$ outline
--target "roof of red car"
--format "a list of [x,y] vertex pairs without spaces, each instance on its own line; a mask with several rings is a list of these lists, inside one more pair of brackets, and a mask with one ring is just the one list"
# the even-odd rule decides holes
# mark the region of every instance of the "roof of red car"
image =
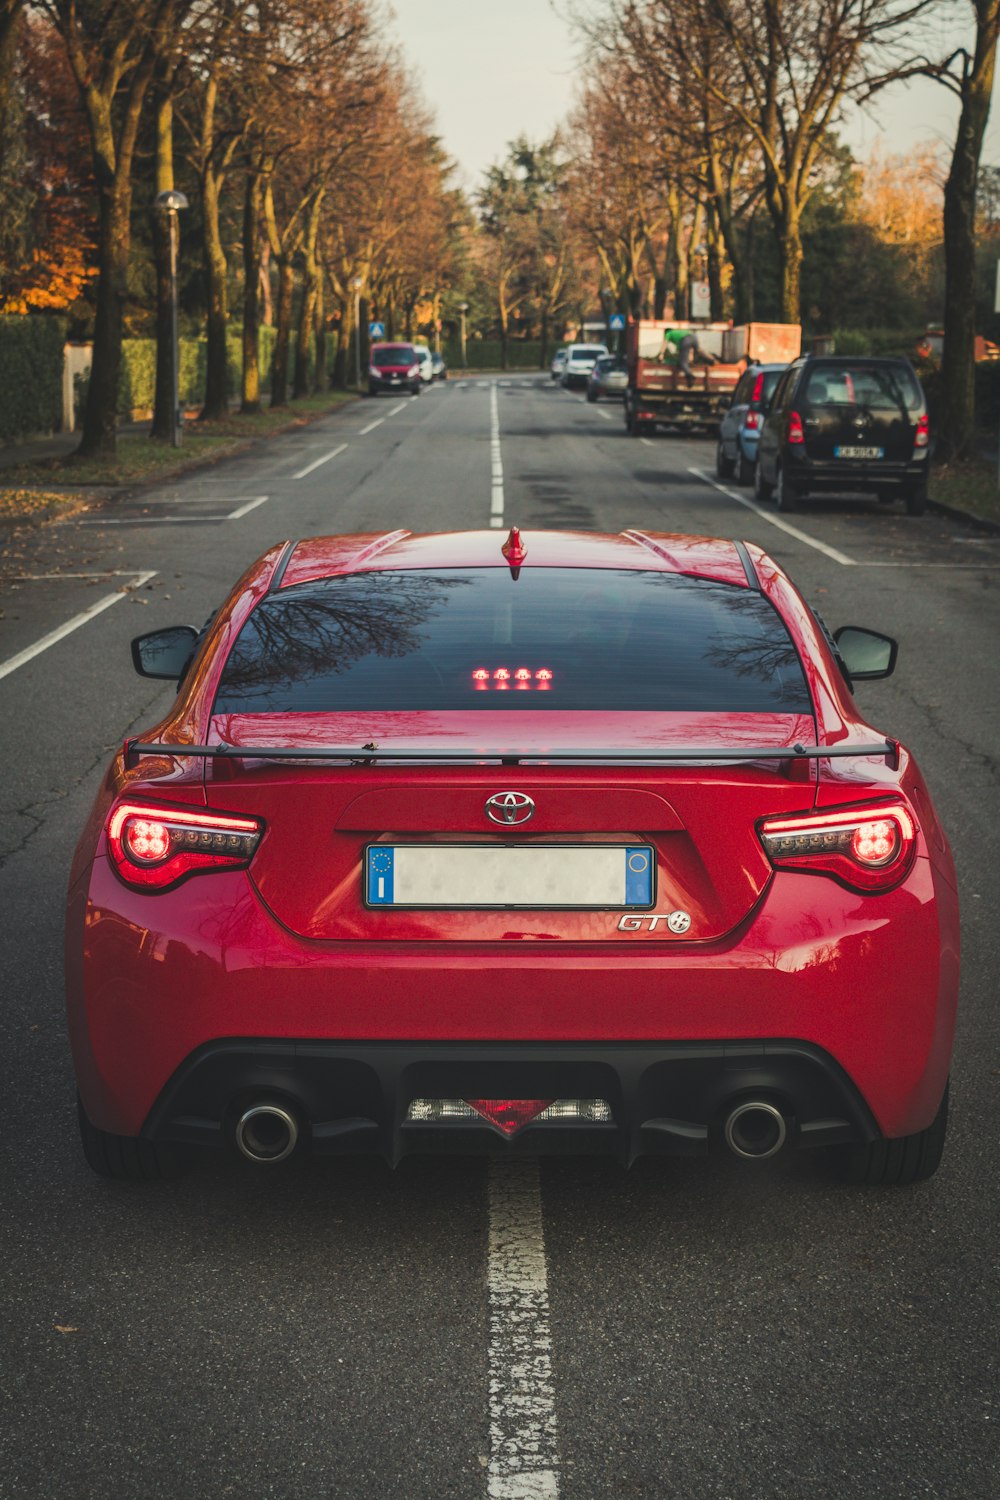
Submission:
[[[667,533],[647,533],[631,530],[616,534],[521,529],[520,535],[525,554],[522,566],[640,570],[682,573],[747,587],[748,580],[740,553],[734,541]],[[443,533],[415,534],[403,530],[387,533],[316,537],[295,542],[279,585],[285,588],[331,576],[374,570],[506,567],[509,561],[501,550],[508,537],[507,529]],[[764,554],[748,544],[746,549],[756,565]]]

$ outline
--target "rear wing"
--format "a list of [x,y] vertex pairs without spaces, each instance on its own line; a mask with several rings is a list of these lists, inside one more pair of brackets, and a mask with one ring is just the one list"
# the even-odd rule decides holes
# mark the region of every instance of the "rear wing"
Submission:
[[455,764],[478,764],[496,762],[503,766],[559,762],[618,765],[678,765],[707,762],[741,763],[881,756],[893,770],[899,767],[899,741],[887,740],[860,745],[761,747],[702,747],[644,750],[603,749],[596,747],[551,750],[537,749],[516,750],[504,749],[457,750],[383,747],[374,741],[362,746],[283,747],[219,744],[208,746],[185,743],[141,742],[131,738],[124,743],[125,767],[134,768],[143,755],[277,761],[342,761],[354,766],[383,762],[443,762]]

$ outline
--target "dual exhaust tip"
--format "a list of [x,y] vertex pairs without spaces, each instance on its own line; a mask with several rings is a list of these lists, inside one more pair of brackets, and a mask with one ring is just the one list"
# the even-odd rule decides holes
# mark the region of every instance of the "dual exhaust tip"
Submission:
[[[262,1101],[247,1108],[238,1119],[235,1130],[236,1145],[245,1157],[256,1164],[277,1164],[291,1156],[299,1141],[300,1129],[297,1117],[290,1109],[274,1101]],[[779,1109],[767,1100],[745,1100],[733,1108],[725,1119],[724,1136],[727,1145],[735,1155],[744,1159],[762,1160],[776,1155],[786,1143],[788,1132],[786,1119]]]

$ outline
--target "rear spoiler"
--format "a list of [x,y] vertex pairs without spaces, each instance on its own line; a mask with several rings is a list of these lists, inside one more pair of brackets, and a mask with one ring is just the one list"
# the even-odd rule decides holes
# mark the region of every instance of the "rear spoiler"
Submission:
[[381,748],[375,741],[362,746],[278,747],[220,744],[209,746],[180,743],[144,743],[129,738],[123,747],[126,768],[134,768],[142,755],[167,755],[175,757],[204,757],[208,759],[249,759],[275,761],[345,761],[355,766],[383,762],[441,762],[476,764],[495,761],[504,767],[532,763],[566,762],[600,764],[672,765],[706,761],[743,762],[851,758],[881,756],[892,770],[899,767],[899,741],[888,740],[867,744],[843,745],[825,747],[796,744],[785,747],[712,747],[656,750],[627,750],[594,748],[545,750],[462,750]]

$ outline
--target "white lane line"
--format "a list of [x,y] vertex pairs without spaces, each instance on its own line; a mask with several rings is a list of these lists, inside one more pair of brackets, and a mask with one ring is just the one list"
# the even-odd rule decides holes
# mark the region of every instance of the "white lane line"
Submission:
[[600,407],[597,407],[596,411],[599,416],[606,420],[612,420],[612,416],[610,412]]
[[227,513],[222,515],[165,516],[121,517],[116,518],[90,517],[74,518],[77,525],[114,526],[145,525],[169,525],[173,524],[195,526],[201,524],[219,524],[231,518]]
[[346,449],[348,445],[344,443],[322,455],[303,469],[295,473],[292,477],[297,480],[306,477],[319,467],[337,456]]
[[404,402],[389,410],[387,416],[391,417],[405,409],[409,404],[408,402]]
[[490,527],[497,529],[503,526],[504,507],[503,474],[499,422],[497,385],[491,387],[490,414],[491,434],[490,438],[491,458],[491,506]]
[[69,579],[84,580],[88,579],[95,580],[116,577],[136,577],[134,570],[103,570],[96,572],[52,572],[33,574],[16,574],[8,575],[11,582],[43,581]]
[[488,1500],[558,1500],[558,1482],[555,1413],[547,1282],[538,1163],[533,1159],[492,1161],[489,1170],[489,1230],[488,1283],[490,1312],[489,1363],[490,1450],[487,1473]]
[[688,471],[718,491],[750,510],[765,521],[844,566],[856,566],[855,559],[811,536],[777,516],[770,514],[753,501],[735,491],[720,484],[698,468],[689,466]]
[[488,388],[490,383],[487,381],[478,381],[477,384],[479,388],[484,389]]
[[156,576],[158,572],[154,570],[130,575],[135,581],[117,592],[103,597],[87,609],[78,614],[31,646],[0,664],[0,678],[7,676],[79,628],[100,613],[118,602],[129,593],[140,587]]
[[646,446],[654,446],[653,440],[643,437],[639,438],[640,443]]
[[269,497],[264,495],[252,499],[237,509],[228,514],[227,519],[231,521],[238,519],[242,517],[268,501]]
[[381,425],[387,419],[384,417],[375,420],[362,429],[360,431],[358,435],[365,435]]
[[464,381],[460,381],[453,387],[457,390],[462,390],[466,389],[466,384]]

